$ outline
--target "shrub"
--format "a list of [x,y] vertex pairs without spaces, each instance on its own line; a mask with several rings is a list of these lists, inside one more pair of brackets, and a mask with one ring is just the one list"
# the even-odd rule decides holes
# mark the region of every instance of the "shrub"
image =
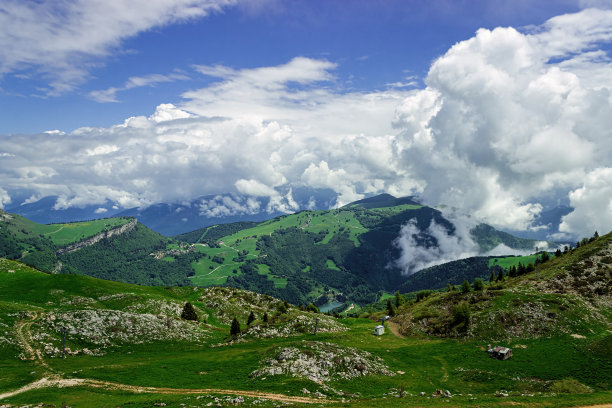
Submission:
[[307,307],[307,310],[314,313],[320,313],[320,311],[313,303],[309,303]]
[[187,302],[184,306],[183,310],[181,314],[181,318],[185,320],[199,321],[198,315],[197,314],[193,306],[190,302]]
[[469,326],[471,313],[469,307],[469,306],[466,302],[462,302],[453,307],[452,316],[453,317],[452,324],[453,328],[455,328],[460,332],[466,332]]
[[462,293],[468,293],[471,291],[471,287],[470,283],[466,280],[465,279],[461,286],[461,289]]
[[482,291],[484,288],[484,284],[482,280],[483,279],[477,278],[474,280],[473,287],[475,291]]
[[560,393],[566,393],[575,394],[584,393],[588,393],[592,391],[589,387],[583,384],[572,378],[569,378],[561,380],[555,381],[551,384],[550,389],[551,392]]
[[[416,300],[417,302],[423,300],[429,296],[430,296],[432,292],[429,290],[421,290],[423,291],[419,291],[416,295]],[[452,291],[452,288],[451,289]]]

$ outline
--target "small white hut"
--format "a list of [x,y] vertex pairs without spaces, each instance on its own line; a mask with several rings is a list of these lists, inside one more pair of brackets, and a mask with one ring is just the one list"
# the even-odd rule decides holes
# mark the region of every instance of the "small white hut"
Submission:
[[374,335],[378,335],[379,336],[384,334],[384,327],[383,325],[379,325],[374,328]]

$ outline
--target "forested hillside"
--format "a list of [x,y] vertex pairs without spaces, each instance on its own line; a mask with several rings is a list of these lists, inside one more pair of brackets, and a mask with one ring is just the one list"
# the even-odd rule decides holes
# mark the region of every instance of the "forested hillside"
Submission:
[[[193,275],[194,271],[191,264],[203,256],[196,251],[175,251],[175,258],[154,257],[156,251],[165,251],[173,241],[150,230],[132,218],[112,218],[72,223],[43,225],[35,223],[17,215],[0,212],[0,257],[19,260],[40,270],[50,272],[87,275],[115,281],[153,285],[189,285],[188,276]],[[129,227],[122,233],[122,226]]]
[[110,239],[105,239],[95,244],[70,253],[59,255],[59,259],[63,264],[62,273],[82,274],[107,280],[153,286],[157,285],[176,286],[182,286],[191,284],[187,277],[194,274],[190,263],[197,261],[202,255],[194,251],[178,256],[171,261],[156,259],[150,255],[157,251],[166,249],[171,240],[153,232],[139,223],[134,229],[127,233]]
[[[396,263],[401,253],[396,241],[403,226],[410,222],[420,231],[415,237],[416,245],[435,248],[439,242],[427,229],[434,223],[452,236],[456,228],[436,209],[420,205],[410,197],[396,198],[389,195],[382,195],[355,202],[338,209],[326,211],[305,211],[259,223],[237,223],[206,228],[176,237],[187,242],[205,244],[198,249],[207,255],[194,265],[196,272],[191,281],[197,285],[227,285],[271,294],[295,303],[353,302],[363,304],[375,301],[381,292],[395,292],[406,278],[400,265]],[[474,237],[488,249],[495,242],[522,248],[534,247],[535,241],[519,239],[486,226],[475,229]],[[472,261],[465,261],[462,268],[454,268],[452,275],[442,279],[445,285],[454,275],[454,281],[477,274],[488,276],[488,265],[476,266],[469,270]]]

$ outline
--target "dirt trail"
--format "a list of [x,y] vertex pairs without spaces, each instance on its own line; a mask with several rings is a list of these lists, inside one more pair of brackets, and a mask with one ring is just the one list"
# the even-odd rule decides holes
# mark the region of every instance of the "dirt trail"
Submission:
[[34,349],[30,328],[35,321],[42,317],[42,313],[32,312],[34,316],[29,316],[29,320],[19,322],[16,328],[16,335],[23,348],[28,360],[35,360],[46,369],[46,376],[18,389],[0,394],[0,400],[4,399],[36,389],[54,387],[71,387],[76,386],[125,391],[137,393],[170,394],[225,394],[287,402],[312,404],[321,403],[321,399],[255,391],[218,389],[213,388],[201,389],[188,389],[157,387],[138,386],[101,381],[92,379],[72,378],[62,378],[62,375],[52,368],[45,362],[42,350]]
[[36,349],[32,346],[33,341],[30,329],[33,323],[42,317],[45,314],[36,312],[29,312],[34,314],[29,320],[25,321],[19,322],[16,328],[16,333],[18,341],[22,344],[23,347],[28,360],[35,360],[48,371],[48,374],[55,372],[45,361],[42,350]]
[[402,335],[399,330],[399,326],[395,323],[390,321],[387,321],[387,326],[388,324],[389,329],[396,337],[400,338],[404,338],[406,337]]
[[[217,389],[213,388],[199,389],[188,389],[138,386],[88,379],[75,378],[65,379],[58,376],[46,377],[13,391],[0,394],[0,400],[7,398],[36,389],[54,387],[72,387],[76,386],[96,388],[117,391],[126,391],[136,393],[146,393],[171,395],[178,394],[225,394],[287,402],[313,404],[321,403],[322,399],[317,399],[306,397],[294,396],[256,391]],[[324,401],[329,404],[336,401]]]

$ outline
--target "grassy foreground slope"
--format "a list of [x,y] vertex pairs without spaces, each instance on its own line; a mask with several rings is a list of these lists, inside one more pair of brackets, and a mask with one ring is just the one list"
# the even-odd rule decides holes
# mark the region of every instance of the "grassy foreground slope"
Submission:
[[[586,245],[554,262],[566,261],[560,266],[574,272],[570,283],[557,287],[556,273],[546,268],[505,283],[503,288],[486,290],[501,293],[493,299],[524,295],[519,289],[527,284],[541,287],[523,300],[537,304],[558,299],[559,316],[551,327],[568,329],[554,331],[505,330],[489,331],[479,325],[480,317],[510,309],[491,302],[472,314],[468,331],[456,335],[429,333],[423,325],[406,331],[404,337],[396,331],[406,315],[429,309],[432,313],[449,305],[449,299],[434,297],[402,308],[383,336],[372,336],[375,320],[354,318],[338,319],[304,311],[270,297],[233,288],[145,287],[64,274],[47,275],[14,261],[0,260],[0,404],[90,407],[211,406],[278,406],[285,403],[301,406],[391,407],[402,406],[526,406],[559,407],[610,403],[610,321],[609,292],[598,293],[609,281],[606,261],[600,250]],[[487,342],[514,347],[514,357],[507,361],[491,360],[483,349]],[[200,319],[199,323],[179,318],[185,301],[192,303]],[[234,316],[241,322],[242,332],[234,341],[228,336]],[[61,328],[66,327],[67,358],[61,358]],[[599,248],[610,248],[611,235],[594,242]],[[449,391],[450,397],[429,397],[437,389]],[[579,282],[587,281],[593,272],[597,278],[587,288]],[[539,308],[526,309],[537,321]],[[245,324],[250,311],[255,317],[249,328]],[[561,310],[566,299],[572,299],[571,307]],[[522,327],[519,323],[505,322],[508,327]],[[565,312],[573,321],[563,321]]]

